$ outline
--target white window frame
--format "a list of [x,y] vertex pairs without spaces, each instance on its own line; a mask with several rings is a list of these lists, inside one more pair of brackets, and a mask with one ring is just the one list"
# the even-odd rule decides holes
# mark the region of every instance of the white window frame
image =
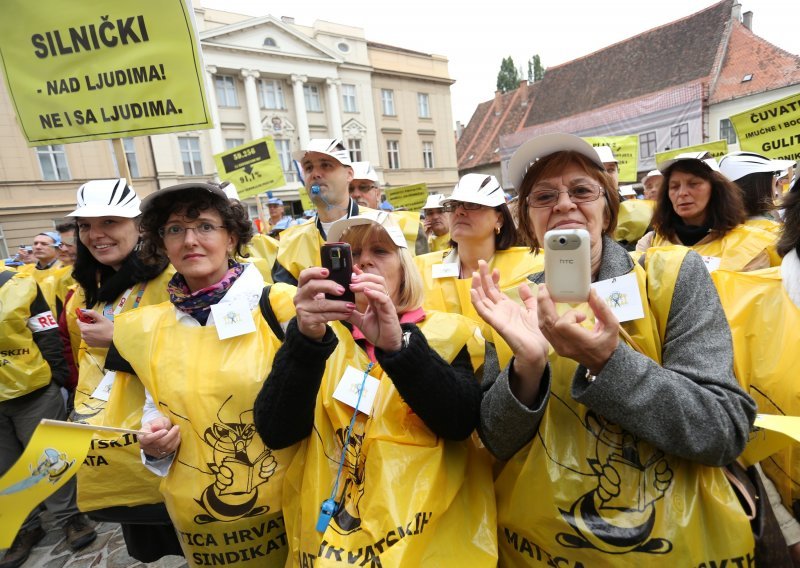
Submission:
[[352,84],[342,84],[342,104],[343,112],[347,112],[354,113],[358,112],[357,101],[357,95],[356,86]]
[[387,159],[388,169],[394,169],[392,170],[400,169],[400,163],[399,140],[387,140]]
[[689,122],[685,122],[671,127],[670,131],[670,149],[673,150],[689,146]]
[[285,101],[282,84],[280,80],[270,79],[258,79],[258,85],[259,101],[261,109],[279,110],[286,109]]
[[195,136],[182,136],[178,137],[179,145],[184,172],[184,175],[191,176],[199,176],[203,174],[202,155],[200,148],[200,138]]
[[[657,136],[655,131],[649,131],[639,135],[640,149],[640,157],[643,159],[653,158],[657,151]],[[652,152],[649,151],[652,147]]]
[[297,173],[294,167],[294,163],[291,154],[291,144],[290,140],[286,139],[275,138],[274,140],[277,153],[281,164],[285,179],[288,182],[298,181],[297,177]]
[[347,140],[347,144],[349,151],[351,161],[363,161],[362,139],[358,138],[352,138]]
[[238,99],[236,89],[236,81],[234,77],[229,75],[215,75],[215,90],[218,106],[223,107],[238,107]]
[[244,138],[226,138],[224,141],[225,146],[225,150],[230,150],[244,144]]
[[[71,176],[64,146],[60,145],[53,145],[39,146],[35,148],[42,173],[42,179],[48,181],[61,181],[71,179]],[[47,165],[50,169],[49,172],[45,170]]]
[[724,118],[720,120],[720,125],[719,136],[720,140],[726,140],[728,144],[737,144],[737,135],[734,127],[732,123],[729,118]]
[[423,169],[435,169],[434,154],[434,146],[433,142],[429,141],[422,141],[423,165]]
[[390,89],[381,89],[381,96],[382,112],[384,116],[396,116],[395,110],[394,97],[394,91]]
[[429,97],[428,93],[417,93],[418,103],[418,118],[431,118]]
[[2,258],[6,258],[10,257],[7,244],[5,236],[1,225],[0,227],[0,255]]
[[303,89],[306,110],[313,112],[322,112],[322,107],[320,93],[318,85],[304,84]]
[[136,178],[141,177],[139,170],[135,147],[135,143],[133,138],[123,138],[123,148],[130,173],[132,178]]

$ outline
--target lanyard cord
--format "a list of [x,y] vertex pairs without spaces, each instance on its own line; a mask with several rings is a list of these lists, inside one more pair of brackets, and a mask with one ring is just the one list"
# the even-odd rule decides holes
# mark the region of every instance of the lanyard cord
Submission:
[[375,364],[371,361],[364,372],[355,408],[347,431],[347,435],[344,443],[334,484],[331,494],[331,499],[336,500],[338,489],[338,487],[346,457],[346,455],[355,420],[358,413],[358,407],[360,403],[364,389],[365,383],[369,372]]

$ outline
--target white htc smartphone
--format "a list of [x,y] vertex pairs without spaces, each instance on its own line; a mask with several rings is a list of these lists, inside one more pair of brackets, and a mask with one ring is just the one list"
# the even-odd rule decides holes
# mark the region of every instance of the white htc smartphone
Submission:
[[591,278],[590,249],[590,238],[588,232],[582,229],[565,229],[547,231],[544,236],[545,274],[545,280],[550,295],[555,301],[572,303],[585,302],[589,297]]

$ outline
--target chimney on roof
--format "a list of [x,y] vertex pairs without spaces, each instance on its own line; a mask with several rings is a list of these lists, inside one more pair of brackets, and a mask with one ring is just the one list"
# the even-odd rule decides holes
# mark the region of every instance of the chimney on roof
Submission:
[[520,88],[524,87],[528,85],[528,83],[527,79],[521,79],[520,81],[519,88]]
[[283,23],[290,24],[295,24],[295,18],[290,16],[281,16],[281,20]]
[[742,18],[742,22],[745,27],[752,32],[753,13],[752,11],[748,11],[743,14]]
[[464,129],[464,125],[459,121],[456,121],[456,140],[458,141],[461,137],[463,133]]
[[735,19],[736,22],[741,21],[741,9],[742,7],[738,0],[733,4],[732,9],[732,19]]

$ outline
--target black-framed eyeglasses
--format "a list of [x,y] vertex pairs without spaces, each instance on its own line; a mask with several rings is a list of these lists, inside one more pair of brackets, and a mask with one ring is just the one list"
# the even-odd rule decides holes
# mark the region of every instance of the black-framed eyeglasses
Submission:
[[580,184],[569,188],[565,191],[552,188],[534,188],[528,196],[528,206],[535,208],[553,207],[558,201],[561,193],[567,193],[569,198],[572,203],[584,203],[597,200],[604,192],[602,186],[589,184]]
[[442,205],[442,210],[448,213],[456,211],[458,207],[462,207],[468,211],[481,209],[485,206],[477,203],[456,201],[450,201]]
[[224,226],[219,226],[208,223],[201,223],[195,227],[185,227],[179,224],[175,223],[161,227],[158,231],[159,236],[166,241],[169,240],[184,240],[188,230],[193,230],[198,239],[204,240],[210,238],[213,233],[220,229],[224,229]]

